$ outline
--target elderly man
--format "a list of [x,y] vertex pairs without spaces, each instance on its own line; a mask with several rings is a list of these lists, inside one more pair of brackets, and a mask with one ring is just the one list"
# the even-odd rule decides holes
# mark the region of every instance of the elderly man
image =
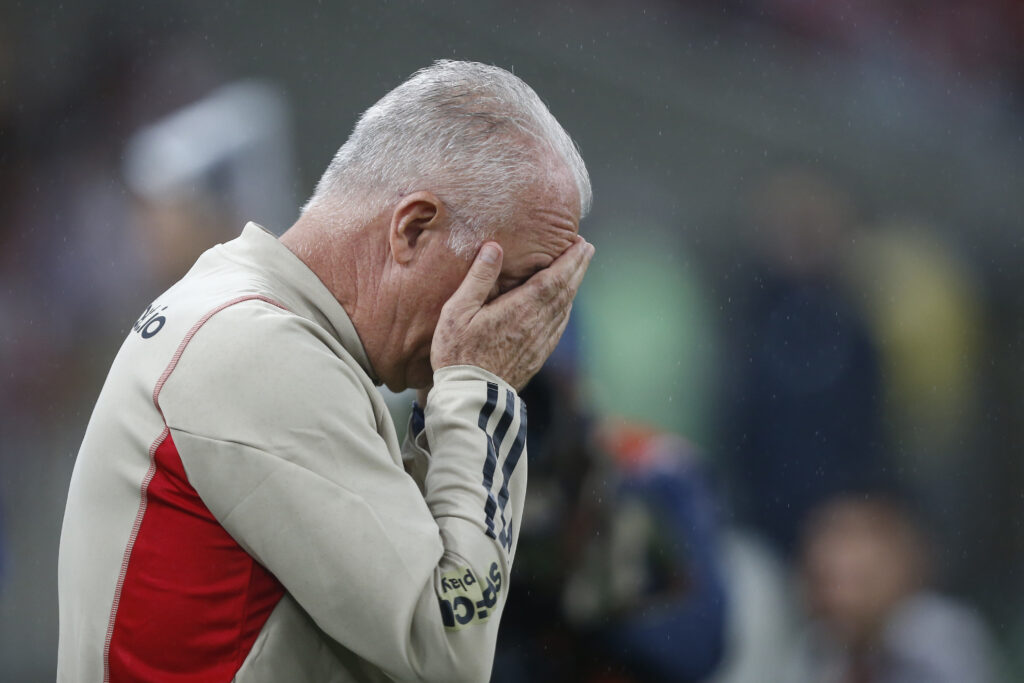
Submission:
[[[526,410],[516,393],[542,365],[561,334],[593,249],[576,233],[591,200],[588,173],[569,137],[527,84],[503,70],[474,63],[440,62],[417,73],[365,112],[325,173],[301,217],[279,240],[251,223],[236,240],[207,251],[182,280],[151,304],[122,345],[98,400],[76,463],[61,537],[59,679],[66,681],[208,681],[487,680],[516,544],[526,482]],[[416,411],[403,449],[376,385],[419,388],[424,411]]]

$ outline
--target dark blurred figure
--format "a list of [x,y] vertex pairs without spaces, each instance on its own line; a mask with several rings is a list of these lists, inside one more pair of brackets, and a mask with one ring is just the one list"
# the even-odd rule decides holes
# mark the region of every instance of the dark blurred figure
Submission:
[[749,271],[741,273],[735,298],[739,300],[730,335],[733,346],[731,418],[724,426],[738,502],[745,522],[771,539],[784,553],[792,550],[799,526],[810,508],[832,494],[872,480],[885,465],[879,455],[880,421],[880,372],[878,356],[867,326],[844,290],[840,265],[844,256],[844,236],[851,220],[850,204],[842,192],[808,169],[788,169],[771,176],[754,197],[751,225],[755,254]]
[[977,615],[969,608],[928,589],[929,553],[925,538],[904,505],[887,495],[851,496],[833,498],[813,514],[802,543],[801,568],[808,614],[812,621],[791,662],[791,668],[784,680],[790,683],[983,683],[997,680],[991,639]]
[[598,421],[581,410],[572,374],[546,368],[522,392],[529,406],[530,482],[510,596],[503,619],[492,681],[581,681],[585,682],[694,681],[708,677],[722,657],[725,635],[725,590],[719,554],[715,504],[695,451],[681,438],[624,422]]

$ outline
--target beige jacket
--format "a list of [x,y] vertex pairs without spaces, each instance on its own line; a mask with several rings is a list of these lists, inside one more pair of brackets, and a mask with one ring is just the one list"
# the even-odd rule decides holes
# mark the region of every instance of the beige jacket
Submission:
[[463,365],[436,372],[421,431],[407,443],[405,460],[361,342],[346,313],[315,275],[272,235],[250,223],[238,239],[205,252],[188,274],[148,308],[121,347],[97,402],[75,465],[62,532],[59,563],[60,635],[57,678],[61,681],[315,681],[388,680],[483,681],[489,679],[501,611],[504,605],[526,485],[526,409],[512,388],[489,372]]

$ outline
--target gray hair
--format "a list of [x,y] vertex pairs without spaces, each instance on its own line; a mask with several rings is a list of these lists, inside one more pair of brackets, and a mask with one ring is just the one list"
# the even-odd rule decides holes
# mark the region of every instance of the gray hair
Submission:
[[575,144],[537,95],[526,83],[504,69],[473,62],[439,60],[429,67],[421,69],[363,113],[345,144],[339,149],[303,210],[340,210],[367,218],[416,189],[435,191],[455,218],[447,243],[459,255],[469,254],[515,214],[517,195],[545,173],[555,171],[550,155],[564,163],[578,187],[582,218],[590,208],[592,196],[588,172]]

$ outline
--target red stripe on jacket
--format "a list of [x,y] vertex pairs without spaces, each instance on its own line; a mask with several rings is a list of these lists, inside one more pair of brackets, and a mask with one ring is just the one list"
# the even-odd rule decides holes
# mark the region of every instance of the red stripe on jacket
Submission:
[[[110,682],[137,681],[179,683],[223,683],[231,680],[246,658],[268,617],[284,593],[284,587],[222,528],[191,485],[167,426],[151,449],[151,467],[142,485],[142,495],[135,528],[126,551],[108,629],[105,679]],[[205,314],[187,333],[154,389],[153,399],[159,411],[158,395],[193,336],[214,314],[242,301],[258,299],[284,309],[279,303],[254,294],[228,302]]]

